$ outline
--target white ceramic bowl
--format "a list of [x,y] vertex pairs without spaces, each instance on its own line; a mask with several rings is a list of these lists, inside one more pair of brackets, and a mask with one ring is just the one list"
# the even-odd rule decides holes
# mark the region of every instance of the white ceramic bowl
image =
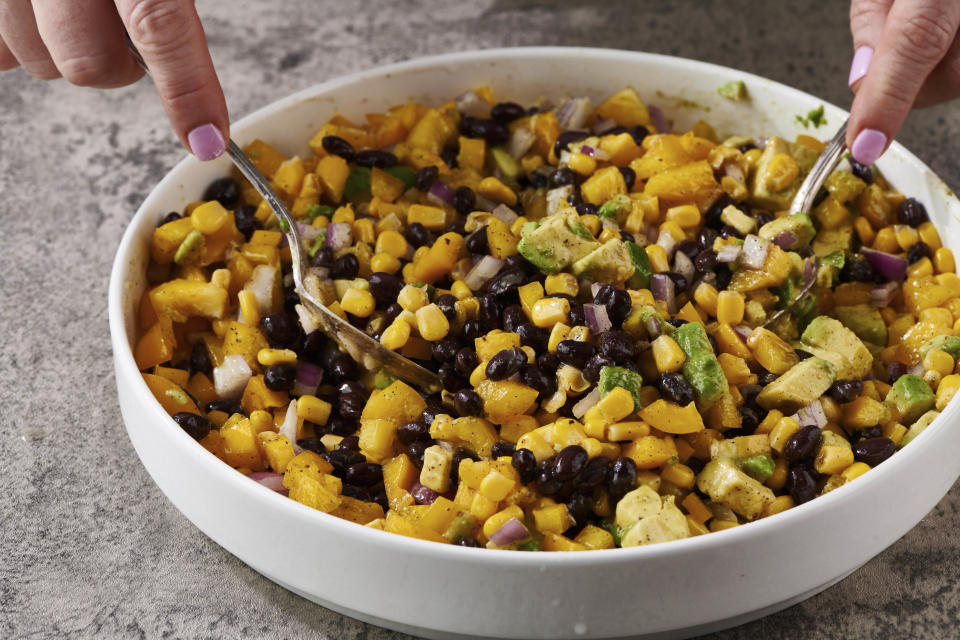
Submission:
[[[913,443],[859,480],[785,513],[731,530],[653,546],[581,553],[522,553],[467,549],[415,540],[362,527],[310,509],[254,483],[207,453],[166,415],[142,381],[131,354],[136,303],[143,289],[148,242],[157,218],[196,199],[210,180],[228,173],[228,160],[202,164],[189,157],[176,166],[147,198],[122,239],[111,276],[109,313],[120,404],[129,436],[145,467],[168,498],[205,534],[271,580],[326,607],[378,625],[435,638],[556,638],[679,637],[738,624],[796,603],[844,577],[906,533],[944,496],[960,472],[960,430],[954,426],[959,408],[955,402]],[[241,144],[260,136],[288,154],[305,152],[307,139],[335,112],[357,117],[410,99],[438,105],[467,89],[489,84],[496,96],[530,103],[539,96],[588,95],[596,100],[630,84],[651,104],[660,106],[681,129],[704,117],[720,133],[793,136],[807,132],[826,139],[847,114],[826,104],[826,127],[806,131],[794,118],[822,104],[819,99],[768,80],[715,65],[657,55],[597,49],[527,48],[452,54],[388,66],[327,82],[265,107],[234,125],[233,135]],[[947,245],[960,252],[960,202],[917,158],[895,143],[878,165],[896,187],[924,202]],[[732,79],[745,80],[751,100],[738,104],[718,97],[716,87]]]

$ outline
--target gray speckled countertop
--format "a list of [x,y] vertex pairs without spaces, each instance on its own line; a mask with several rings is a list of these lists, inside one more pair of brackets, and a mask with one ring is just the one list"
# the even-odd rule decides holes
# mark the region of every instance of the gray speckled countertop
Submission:
[[[116,398],[106,315],[107,285],[111,262],[124,227],[148,192],[184,154],[167,126],[150,83],[105,93],[33,80],[18,71],[0,76],[0,380],[0,496],[0,637],[406,638],[327,611],[272,584],[205,537],[165,499],[139,463],[123,429]],[[731,1],[709,3],[686,0],[581,2],[525,0],[480,0],[467,4],[402,0],[369,2],[212,0],[199,4],[214,58],[235,119],[290,92],[344,73],[428,54],[511,45],[579,45],[644,50],[700,59],[745,69],[798,87],[841,105],[849,102],[846,80],[851,51],[845,3],[799,0],[789,3]],[[956,638],[960,609],[960,492],[955,488],[914,530],[844,581],[798,606],[712,638]],[[960,166],[951,141],[960,137],[960,113],[955,105],[914,113],[899,138],[956,189],[960,184]]]

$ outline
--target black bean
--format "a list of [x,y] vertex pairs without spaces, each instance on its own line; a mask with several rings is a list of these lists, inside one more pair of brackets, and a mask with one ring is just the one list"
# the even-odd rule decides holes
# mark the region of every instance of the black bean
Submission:
[[513,330],[519,335],[523,345],[529,346],[538,352],[545,351],[549,335],[544,329],[541,329],[529,323],[522,323]]
[[443,405],[438,397],[436,397],[427,399],[427,406],[421,413],[420,421],[429,427],[438,415],[449,413],[448,409]]
[[369,487],[377,484],[383,481],[382,466],[376,463],[364,462],[352,465],[346,469],[345,482],[363,487]]
[[455,189],[452,201],[452,205],[456,211],[462,215],[468,215],[473,209],[476,202],[476,196],[473,190],[467,186],[462,186]]
[[425,450],[434,444],[434,440],[416,440],[408,446],[408,453],[412,461],[418,468],[422,468],[423,464],[423,459]]
[[600,373],[602,368],[608,366],[613,366],[615,363],[613,359],[599,352],[591,358],[582,370],[582,374],[585,379],[592,384],[598,383]]
[[540,366],[527,364],[522,367],[521,372],[521,379],[523,383],[537,391],[542,399],[553,394],[556,390],[555,376],[546,372]]
[[452,294],[442,294],[436,298],[435,302],[447,319],[451,321],[455,320],[457,316],[456,305],[457,300]]
[[490,112],[491,118],[499,122],[508,123],[525,116],[527,111],[520,105],[514,102],[501,102],[494,105]]
[[457,373],[464,377],[468,378],[476,367],[480,364],[479,358],[473,348],[469,347],[462,347],[456,354],[454,358],[454,363]]
[[783,455],[789,462],[794,462],[811,457],[816,454],[820,442],[821,432],[820,428],[815,425],[803,426],[790,437],[784,447]]
[[196,440],[201,440],[207,436],[212,427],[211,421],[205,417],[195,413],[189,412],[178,412],[173,415],[174,421],[189,435]]
[[353,451],[359,452],[360,450],[359,437],[355,435],[352,435],[343,437],[336,447],[336,450]]
[[488,282],[487,287],[489,294],[500,298],[508,297],[515,293],[518,287],[526,283],[527,279],[526,273],[521,269],[506,269],[500,271],[497,275]]
[[491,451],[491,456],[495,459],[502,457],[513,457],[515,450],[515,445],[511,443],[503,441],[499,441],[493,444]]
[[574,184],[577,175],[568,167],[561,167],[556,170],[550,175],[549,182],[550,187],[555,188],[564,186]]
[[693,388],[683,375],[675,372],[661,374],[659,387],[664,398],[679,405],[684,406],[695,400],[695,393]]
[[559,492],[563,483],[553,475],[553,459],[548,459],[540,462],[537,467],[535,485],[536,489],[544,496],[552,496]]
[[912,264],[924,258],[932,258],[932,252],[930,247],[924,241],[919,241],[910,246],[907,252],[907,257],[908,263]]
[[344,418],[352,420],[358,420],[361,416],[366,400],[363,394],[351,391],[346,393],[339,393],[337,401],[337,413]]
[[688,283],[686,278],[681,274],[673,271],[664,273],[674,282],[675,289],[678,293],[686,290]]
[[724,224],[720,229],[720,236],[723,238],[740,238],[743,236],[736,228],[731,225]]
[[862,180],[869,185],[873,183],[875,178],[872,168],[868,165],[861,164],[850,157],[849,161],[851,166],[852,174]]
[[713,202],[704,216],[704,225],[714,230],[719,230],[724,224],[721,218],[722,212],[726,207],[735,203],[730,196],[724,193]]
[[397,164],[397,157],[392,153],[388,151],[368,149],[357,152],[355,161],[357,165],[372,168],[374,167],[382,169],[392,167]]
[[460,131],[465,137],[482,138],[492,145],[501,144],[507,142],[510,136],[509,130],[505,123],[490,119],[483,119],[472,116],[465,116],[461,118],[460,127]]
[[634,356],[636,352],[636,346],[634,338],[628,333],[622,330],[612,329],[601,334],[600,339],[600,352],[611,359],[615,362],[620,362],[628,360]]
[[582,489],[592,489],[604,485],[608,476],[610,464],[610,460],[602,456],[598,456],[588,461],[584,468],[576,479],[576,485]]
[[536,365],[545,371],[556,371],[562,363],[556,353],[547,352],[538,356]]
[[297,445],[304,449],[320,454],[326,453],[326,448],[319,438],[313,437],[315,438],[306,438],[297,440]]
[[474,319],[464,321],[463,332],[463,336],[466,341],[472,342],[483,335],[483,331],[479,321]]
[[349,162],[354,160],[356,154],[353,146],[346,140],[337,136],[329,135],[322,138],[321,143],[325,151],[333,155],[340,156]]
[[716,268],[718,264],[717,259],[717,254],[713,250],[708,248],[699,252],[693,261],[697,271],[705,272],[709,272]]
[[766,386],[770,384],[777,379],[777,375],[770,372],[763,371],[763,372],[757,374],[758,376],[758,383],[762,386]]
[[176,211],[170,211],[159,220],[156,226],[159,227],[169,223],[177,220],[181,218],[181,214]]
[[620,327],[629,314],[632,307],[632,300],[625,290],[611,285],[605,284],[600,287],[594,299],[594,304],[601,304],[605,306],[607,310],[608,317],[614,327]]
[[912,197],[906,199],[899,204],[897,211],[897,218],[900,223],[916,227],[925,222],[929,219],[927,211],[924,205],[919,201]]
[[685,240],[676,245],[676,250],[683,253],[692,260],[693,260],[700,251],[700,247],[696,240]]
[[717,232],[713,229],[708,227],[702,227],[697,233],[697,242],[702,249],[712,249],[714,242],[718,236]]
[[205,408],[205,412],[218,411],[231,415],[235,413],[242,413],[243,411],[239,403],[233,399],[218,399],[207,404]]
[[566,504],[569,515],[573,518],[576,523],[581,524],[592,514],[592,502],[589,497],[578,492],[573,494],[567,499]]
[[503,312],[503,327],[506,332],[516,332],[521,325],[528,324],[526,316],[521,306],[514,304],[505,308]]
[[250,205],[240,205],[235,208],[234,213],[234,221],[237,228],[244,236],[248,241],[256,229],[260,228],[260,222],[255,218],[256,208]]
[[629,130],[630,135],[634,140],[637,145],[641,145],[643,141],[649,134],[649,130],[645,126],[641,125],[637,125]]
[[847,257],[841,270],[839,275],[841,282],[873,282],[875,277],[875,271],[869,262],[862,256],[855,254]]
[[802,349],[795,349],[795,352],[800,361],[813,357],[813,354],[809,353],[809,352]]
[[437,178],[439,174],[439,169],[434,165],[429,165],[422,168],[416,173],[414,186],[421,192],[428,192],[433,183]]
[[356,278],[359,271],[359,262],[356,256],[352,254],[344,254],[335,260],[331,268],[330,275],[331,279],[352,279]]
[[265,368],[264,375],[264,383],[267,388],[274,391],[290,391],[293,387],[296,379],[297,369],[296,365],[289,363],[278,363]]
[[582,326],[586,324],[583,305],[576,301],[570,303],[570,311],[568,315],[568,321],[571,326]]
[[774,219],[774,215],[772,213],[765,211],[755,211],[754,215],[758,228],[761,227],[770,222]]
[[388,500],[385,489],[380,489],[374,496],[373,494],[371,501],[381,506],[384,512],[388,511],[389,505]]
[[448,361],[443,363],[437,371],[438,376],[443,389],[451,393],[469,387],[468,378],[459,374],[453,362]]
[[620,457],[611,464],[607,477],[607,484],[611,495],[618,498],[621,497],[636,487],[637,479],[637,469],[636,464],[633,459],[625,457]]
[[519,475],[522,483],[527,484],[535,479],[537,471],[537,462],[535,456],[529,449],[523,448],[518,448],[512,455],[511,463],[513,467]]
[[311,266],[329,268],[333,266],[334,260],[334,252],[332,248],[328,246],[324,246],[317,251],[311,259]]
[[451,169],[455,169],[458,168],[458,150],[454,148],[446,148],[441,152],[440,157],[443,162]]
[[853,445],[853,450],[855,461],[863,462],[873,467],[881,463],[894,454],[896,450],[896,446],[891,439],[884,437],[874,437],[861,440]]
[[624,180],[626,187],[627,191],[630,191],[633,187],[636,181],[636,173],[632,168],[625,166],[618,167],[618,168]]
[[830,387],[827,392],[833,400],[839,403],[847,403],[851,402],[863,392],[863,385],[862,381],[854,379],[842,379],[834,382]]
[[520,269],[526,271],[536,269],[522,256],[518,254],[507,257],[504,261],[503,270],[513,270]]
[[501,318],[502,308],[497,301],[496,297],[491,294],[485,294],[478,298],[479,311],[478,312],[478,319],[482,327],[487,331],[501,328],[502,319]]
[[419,222],[414,222],[408,226],[404,233],[405,239],[415,248],[432,245],[434,241],[433,235]]
[[397,438],[399,442],[405,446],[409,446],[413,442],[420,440],[424,440],[429,438],[429,425],[419,421],[406,423],[397,429]]
[[217,201],[227,209],[233,209],[238,202],[240,197],[240,189],[238,183],[233,179],[229,177],[224,177],[215,180],[208,185],[203,194],[202,199],[205,201]]
[[491,357],[487,364],[485,371],[487,378],[494,381],[503,380],[519,372],[522,367],[527,363],[527,356],[525,352],[518,348],[510,348],[501,350]]
[[587,363],[593,356],[596,352],[596,348],[591,343],[572,340],[565,340],[558,343],[557,348],[557,355],[562,363],[581,369],[585,367]]
[[475,539],[470,537],[464,537],[455,542],[458,546],[470,548],[478,548],[482,545]]
[[357,370],[356,365],[350,357],[343,353],[339,353],[332,358],[329,371],[332,377],[335,382],[339,382],[355,378],[357,374]]
[[741,422],[741,428],[745,435],[752,435],[761,421],[762,421],[756,409],[750,406],[745,405],[740,408]]
[[393,303],[386,307],[385,314],[385,319],[387,324],[392,323],[394,319],[402,313],[403,309],[398,303]]
[[343,484],[342,487],[341,494],[344,496],[350,497],[355,499],[369,502],[371,498],[367,490],[350,484]]
[[566,150],[571,143],[577,142],[589,137],[590,134],[584,131],[569,130],[561,133],[555,142],[554,149],[555,155],[559,158],[562,151]]
[[740,393],[744,399],[745,403],[757,408],[754,402],[758,394],[762,391],[762,386],[755,384],[746,384],[740,388]]
[[461,389],[454,394],[454,407],[459,416],[463,417],[474,416],[481,416],[483,413],[483,403],[479,395],[475,392],[469,389]]
[[261,318],[260,325],[267,340],[272,347],[291,347],[298,341],[300,334],[300,326],[296,319],[290,314],[286,312],[279,312],[267,315]]
[[488,254],[489,250],[488,239],[486,227],[483,227],[468,235],[465,241],[465,245],[468,251],[474,254]]
[[370,292],[380,306],[387,307],[395,303],[404,284],[400,278],[391,274],[383,272],[376,272],[371,274],[368,280]]
[[621,241],[628,242],[635,242],[635,237],[630,233],[626,231],[620,231]]
[[199,341],[192,347],[189,362],[189,368],[191,372],[201,372],[210,375],[212,372],[212,365],[205,342]]
[[887,382],[892,384],[903,375],[907,373],[907,367],[903,364],[897,361],[889,363],[887,371],[888,378]]
[[598,211],[598,207],[592,203],[584,202],[579,202],[575,207],[578,214],[582,216],[589,215],[597,215]]
[[793,465],[789,470],[787,480],[787,488],[790,494],[793,498],[796,504],[801,504],[810,501],[816,496],[816,481],[811,473],[804,467],[800,465]]
[[459,341],[455,338],[448,337],[431,344],[431,353],[434,360],[441,363],[450,361],[455,357],[456,353],[460,346]]

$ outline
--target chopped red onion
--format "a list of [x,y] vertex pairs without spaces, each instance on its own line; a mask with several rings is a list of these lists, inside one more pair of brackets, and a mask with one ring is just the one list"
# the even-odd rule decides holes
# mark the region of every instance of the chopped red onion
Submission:
[[660,300],[666,302],[668,313],[672,314],[676,312],[675,303],[675,285],[673,280],[668,276],[664,274],[656,274],[651,277],[651,291],[655,300]]
[[478,117],[487,117],[490,112],[490,105],[473,91],[469,90],[455,98],[455,103],[458,111],[463,114]]
[[415,481],[411,487],[410,492],[418,504],[431,505],[440,495],[439,493],[429,488],[422,485],[419,481]]
[[597,118],[591,128],[592,133],[597,134],[601,133],[617,126],[615,121],[611,119],[603,118]]
[[583,305],[584,316],[588,327],[593,334],[598,335],[612,328],[612,323],[609,318],[606,306],[602,305],[587,304]]
[[650,314],[645,323],[645,326],[651,338],[659,337],[663,332],[663,323],[661,318],[656,314]]
[[484,256],[467,274],[464,279],[465,284],[473,291],[477,291],[500,270],[504,263],[503,261],[491,256]]
[[757,270],[762,268],[766,260],[769,250],[770,242],[754,234],[749,234],[745,239],[739,259],[740,264],[749,268]]
[[300,361],[297,367],[297,372],[292,392],[294,396],[311,395],[315,394],[318,385],[319,385],[323,375],[323,369],[318,366],[308,362]]
[[491,214],[509,225],[513,223],[519,216],[509,207],[503,204],[499,204],[492,210]]
[[596,297],[603,285],[603,283],[594,283],[590,285],[591,295],[594,299]]
[[530,538],[530,533],[520,520],[516,518],[511,518],[492,534],[490,536],[490,541],[499,546],[504,546]]
[[434,180],[428,191],[427,199],[437,204],[447,205],[451,205],[453,200],[454,190],[448,185],[439,180]]
[[733,327],[735,332],[741,340],[745,343],[747,339],[753,331],[753,329],[746,325],[737,325]]
[[573,406],[572,411],[575,418],[579,419],[583,417],[587,411],[599,402],[601,395],[599,387],[595,387],[592,391],[581,399]]
[[819,399],[802,408],[797,412],[800,417],[798,421],[801,426],[813,424],[820,428],[825,427],[828,421],[821,403]]
[[892,281],[871,290],[871,305],[878,307],[884,307],[890,305],[899,288],[899,284]]
[[922,363],[918,363],[918,364],[911,367],[907,370],[907,374],[909,374],[921,377],[925,374],[925,369]]
[[696,270],[694,264],[686,254],[682,251],[676,251],[674,257],[673,268],[674,272],[678,273],[683,276],[688,284],[692,283]]
[[253,374],[252,370],[242,355],[238,354],[233,354],[225,357],[220,365],[213,369],[213,375],[215,391],[220,398],[239,398]]
[[659,232],[656,226],[652,225],[647,228],[646,232],[646,236],[649,243],[655,243],[658,237]]
[[581,149],[581,153],[590,156],[597,160],[604,161],[610,159],[610,154],[604,150],[593,147],[589,145],[582,145]]
[[809,282],[816,277],[817,271],[819,268],[819,259],[815,257],[812,257],[804,260],[803,281],[805,283]]
[[677,242],[667,230],[661,230],[657,238],[656,244],[664,248],[668,261],[672,258]]
[[[312,245],[313,241],[322,233],[323,229],[315,226],[299,223],[296,225],[301,236],[301,240],[307,245]],[[283,238],[286,238],[285,234]]]
[[742,251],[742,247],[739,245],[726,245],[717,252],[717,261],[720,263],[732,263],[737,262]]
[[278,429],[278,434],[286,436],[291,443],[296,443],[298,432],[297,400],[292,400],[288,405],[283,422]]
[[516,160],[522,157],[527,153],[534,143],[536,139],[535,135],[528,127],[517,127],[512,134],[509,143],[509,154]]
[[247,477],[276,492],[286,496],[289,492],[287,488],[282,485],[283,475],[279,473],[271,472],[251,472]]
[[792,232],[786,231],[775,237],[773,241],[776,244],[782,249],[790,250],[796,243],[798,238]]
[[672,128],[670,124],[668,123],[662,110],[655,106],[648,106],[648,110],[652,123],[656,128],[658,133],[664,134],[670,132]]
[[868,248],[861,248],[860,252],[864,257],[878,273],[892,281],[901,282],[905,279],[906,271],[908,264],[907,260],[898,256]]
[[325,244],[336,252],[350,247],[352,243],[352,228],[350,224],[344,223],[332,223],[327,225],[326,230]]
[[589,98],[585,97],[571,98],[563,102],[556,112],[557,121],[562,130],[572,130],[581,129],[585,124],[591,112],[591,103]]

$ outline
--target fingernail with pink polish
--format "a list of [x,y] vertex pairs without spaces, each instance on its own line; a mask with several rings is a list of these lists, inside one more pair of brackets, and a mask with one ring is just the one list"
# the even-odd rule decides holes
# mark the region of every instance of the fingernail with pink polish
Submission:
[[874,51],[872,47],[866,46],[862,46],[855,51],[849,74],[848,85],[852,86],[858,81],[864,77],[867,72]]
[[212,124],[208,123],[195,128],[188,133],[188,141],[192,152],[199,160],[204,161],[212,160],[222,155],[225,149],[225,144],[221,132]]
[[858,134],[851,147],[850,151],[853,158],[858,162],[865,165],[871,165],[878,159],[885,149],[887,142],[887,136],[883,133],[874,129],[864,129]]

